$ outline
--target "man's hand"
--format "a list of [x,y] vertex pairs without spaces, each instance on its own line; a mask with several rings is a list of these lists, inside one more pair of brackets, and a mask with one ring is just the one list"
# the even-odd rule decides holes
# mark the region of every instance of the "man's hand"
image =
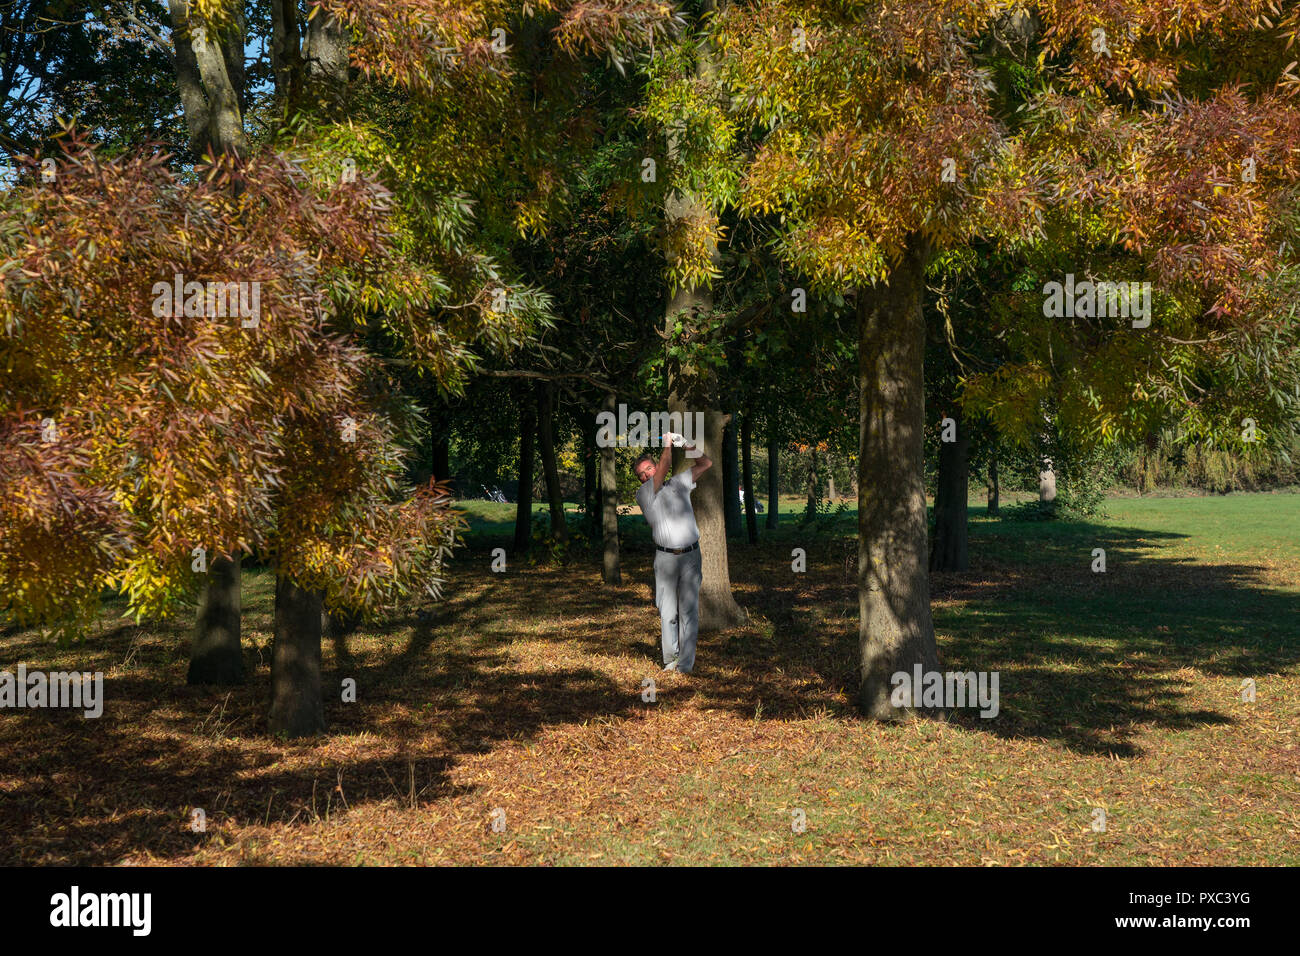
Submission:
[[694,459],[698,458],[702,455],[702,451],[697,447],[695,443],[678,433],[669,432],[661,436],[661,444],[668,446],[684,448],[686,457]]

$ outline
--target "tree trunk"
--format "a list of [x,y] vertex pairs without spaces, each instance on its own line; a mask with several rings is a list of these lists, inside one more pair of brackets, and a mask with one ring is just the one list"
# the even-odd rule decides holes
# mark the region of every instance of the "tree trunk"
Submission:
[[[606,584],[621,584],[620,551],[618,524],[618,503],[616,461],[616,448],[612,445],[600,450],[601,467],[600,471],[603,543],[602,577]],[[616,396],[612,393],[607,393],[603,409],[612,414],[616,411]]]
[[816,511],[818,489],[817,458],[816,446],[812,446],[810,450],[810,460],[809,473],[806,483],[806,517],[812,517]]
[[300,98],[300,84],[303,65],[298,27],[297,0],[271,0],[272,42],[270,51],[274,93],[274,101],[277,114],[282,117],[286,116],[292,104],[296,104]]
[[[245,154],[249,145],[242,126],[246,99],[244,62],[245,17],[242,4],[234,5],[228,34],[213,37],[190,21],[186,0],[167,0],[174,54],[172,61],[193,155]],[[240,567],[238,554],[231,559],[217,558],[210,565],[208,583],[201,598],[187,679],[188,684],[239,684],[244,678],[240,640]]]
[[309,19],[306,36],[305,57],[309,64],[309,73],[315,78],[326,83],[337,84],[346,82],[349,62],[347,29],[331,14],[322,9]]
[[741,425],[741,445],[745,516],[745,521],[749,544],[757,544],[758,536],[752,469],[752,447],[751,416],[745,412]]
[[191,22],[187,0],[167,0],[175,54],[173,64],[192,150],[197,157],[210,150],[214,156],[224,153],[242,154],[247,151],[248,142],[243,129],[244,74],[243,67],[244,25],[242,5],[235,7],[231,36],[224,38],[208,34],[197,21]]
[[998,469],[997,450],[995,445],[991,453],[988,472],[989,478],[987,504],[987,513],[991,516],[998,516],[1000,512],[1000,489]]
[[331,14],[320,8],[308,22],[303,50],[303,58],[307,65],[312,95],[315,101],[312,105],[324,116],[340,115],[347,88],[349,57],[349,31]]
[[956,440],[952,442],[940,442],[939,468],[935,501],[935,526],[930,555],[930,570],[961,572],[969,570],[967,505],[969,489],[968,485],[969,435],[960,414],[955,411],[953,415],[956,425]]
[[774,433],[768,435],[768,510],[766,524],[769,529],[779,528],[779,443]]
[[439,482],[450,480],[449,447],[449,436],[445,427],[440,423],[435,423],[432,427],[436,430],[432,436],[431,461],[432,474]]
[[722,480],[724,488],[724,515],[726,532],[729,537],[738,535],[741,529],[740,478],[737,464],[738,446],[735,416],[728,416],[730,420],[724,428],[722,456]]
[[325,732],[322,691],[321,654],[323,605],[320,593],[302,589],[286,575],[277,574],[274,613],[275,631],[271,670],[272,699],[269,722],[270,733],[291,738],[307,736]]
[[[747,616],[736,602],[731,591],[723,501],[724,491],[720,469],[713,466],[702,475],[692,496],[693,507],[699,529],[703,580],[699,601],[700,630],[705,631],[720,630],[743,623]],[[704,446],[706,455],[721,447],[725,424],[729,416],[714,412],[705,412]],[[681,470],[682,464],[675,464],[675,470]],[[682,459],[688,466],[692,459]],[[679,452],[674,457],[682,457]]]
[[245,678],[241,647],[241,560],[237,551],[232,558],[216,557],[209,566],[206,584],[202,591],[187,677],[187,684],[237,685],[243,683]]
[[519,480],[513,550],[517,553],[526,553],[530,550],[531,538],[532,485],[533,481],[534,459],[535,408],[526,395],[521,405],[521,420],[519,466]]
[[594,416],[584,415],[582,428],[583,450],[583,489],[584,501],[583,506],[585,531],[589,539],[593,539],[599,527],[599,491],[597,478],[599,451],[596,445],[596,428]]
[[[702,579],[699,601],[700,631],[720,630],[742,623],[746,617],[731,593],[724,511],[723,477],[718,462],[723,453],[723,431],[729,416],[710,410],[713,383],[710,374],[682,368],[674,359],[668,362],[669,411],[686,415],[703,410],[704,424],[703,441],[695,440],[716,464],[702,474],[692,497],[693,509],[700,532]],[[666,330],[670,335],[677,319],[690,323],[695,315],[707,315],[712,309],[712,298],[708,290],[683,290],[676,293],[666,312]],[[674,451],[674,474],[692,461],[679,449]]]
[[550,383],[542,383],[539,387],[539,420],[538,427],[540,447],[553,539],[563,547],[568,541],[564,504],[559,481],[554,439],[554,407],[555,403],[554,386]]
[[919,237],[913,236],[886,284],[858,290],[860,434],[858,475],[859,577],[861,682],[858,702],[865,716],[886,720],[898,718],[911,707],[895,708],[891,703],[891,675],[901,671],[909,673],[918,662],[926,671],[939,669],[930,605],[926,547],[927,519],[923,472],[924,389],[923,368],[925,329],[922,307],[925,250]]
[[426,408],[429,446],[430,476],[440,482],[448,482],[453,498],[460,492],[451,481],[450,452],[450,445],[452,412],[450,407],[431,383],[422,392],[423,401]]
[[[702,579],[699,601],[700,631],[711,631],[743,623],[746,616],[732,596],[729,573],[721,468],[717,464],[723,456],[723,430],[729,417],[717,411],[716,378],[706,369],[685,368],[674,358],[665,363],[670,412],[688,413],[703,412],[704,432],[702,448],[716,464],[703,474],[691,498],[700,536]],[[688,325],[700,321],[713,311],[713,297],[708,287],[677,289],[665,312],[665,334],[672,340],[678,320]],[[711,214],[696,195],[673,192],[665,202],[665,218],[670,225],[685,219],[711,219]],[[710,49],[703,48],[694,67],[701,85],[716,85]],[[680,152],[676,137],[670,133],[668,143],[669,158],[675,162]],[[704,0],[700,7],[705,16],[712,14],[718,6],[711,0]],[[673,452],[675,470],[679,470],[686,459],[680,450]],[[710,251],[715,264],[721,261],[716,247]]]

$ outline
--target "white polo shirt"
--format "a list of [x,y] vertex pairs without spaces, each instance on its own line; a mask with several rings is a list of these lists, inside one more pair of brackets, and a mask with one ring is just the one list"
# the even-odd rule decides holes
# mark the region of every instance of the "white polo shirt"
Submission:
[[654,493],[653,478],[644,482],[636,493],[636,500],[651,528],[653,540],[657,546],[669,548],[685,548],[699,541],[699,531],[693,512],[690,494],[697,484],[692,478],[691,470],[688,469],[675,475],[663,483],[658,493]]

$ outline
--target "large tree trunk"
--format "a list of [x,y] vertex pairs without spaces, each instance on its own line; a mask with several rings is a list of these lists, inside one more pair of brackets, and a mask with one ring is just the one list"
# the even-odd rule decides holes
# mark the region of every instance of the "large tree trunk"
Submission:
[[952,442],[940,442],[939,466],[935,502],[935,530],[931,543],[930,566],[931,571],[963,572],[969,570],[967,506],[969,488],[968,481],[969,437],[965,424],[958,412],[953,412],[956,425],[956,440]]
[[326,729],[323,709],[321,663],[323,605],[320,593],[302,589],[282,572],[276,579],[274,622],[275,632],[271,671],[272,698],[269,722],[270,733],[293,738],[323,733]]
[[560,486],[555,448],[554,423],[554,407],[555,403],[554,386],[548,382],[539,385],[539,438],[545,484],[548,501],[552,537],[561,545],[567,545],[568,538],[564,504]]
[[[191,147],[195,156],[245,153],[249,145],[242,126],[246,99],[244,62],[245,19],[242,3],[232,5],[229,31],[223,36],[211,35],[190,19],[186,0],[167,0],[174,54],[172,61]],[[239,684],[244,678],[240,640],[240,568],[238,554],[231,560],[215,558],[200,603],[187,678],[187,684]]]
[[[691,498],[700,536],[702,579],[699,601],[699,624],[701,632],[726,628],[743,622],[746,616],[733,597],[730,584],[721,469],[718,465],[724,454],[723,431],[729,417],[717,411],[716,379],[708,370],[683,367],[676,359],[666,362],[670,412],[685,414],[704,413],[703,450],[716,464],[703,474]],[[713,295],[707,287],[678,289],[665,312],[665,333],[671,340],[677,321],[692,325],[707,317],[713,310]],[[710,218],[710,212],[697,195],[675,192],[666,199],[665,214],[669,224],[686,219]],[[702,85],[716,82],[709,49],[703,49],[694,67]],[[675,161],[680,148],[673,133],[669,133],[668,156]],[[706,16],[712,14],[718,5],[711,0],[704,0],[700,8]],[[674,452],[674,469],[679,471],[686,460],[680,449]],[[721,262],[716,248],[710,251],[715,263]]]
[[243,63],[245,30],[242,4],[234,4],[230,10],[234,14],[230,35],[224,37],[212,35],[189,17],[189,4],[184,0],[167,0],[175,52],[173,63],[191,148],[197,157],[209,151],[215,156],[224,153],[244,154],[247,150],[248,142],[243,129],[244,75]]
[[241,649],[241,558],[237,551],[232,558],[217,557],[209,565],[206,584],[202,591],[187,677],[187,684],[235,685],[243,683],[245,677]]
[[[705,631],[720,630],[743,623],[747,616],[736,602],[731,591],[723,501],[724,491],[720,469],[713,466],[702,475],[691,497],[699,530],[703,580],[699,601],[700,630]],[[721,447],[727,416],[716,412],[705,412],[704,452],[710,454]],[[690,463],[692,459],[683,459],[683,463],[675,464],[675,471]],[[673,457],[682,458],[680,452]]]
[[535,414],[534,406],[526,397],[521,404],[521,418],[518,491],[513,550],[517,553],[526,553],[530,550],[531,536],[532,487],[534,467],[534,448]]
[[779,444],[774,432],[768,436],[768,510],[766,524],[769,529],[779,528]]
[[738,446],[735,416],[729,416],[730,420],[724,428],[722,455],[722,478],[724,489],[724,515],[726,532],[729,537],[738,535],[741,531],[740,476],[737,462],[738,456]]
[[302,57],[307,64],[314,107],[324,116],[339,116],[346,97],[349,60],[349,31],[332,15],[320,8],[308,22]]
[[[742,623],[746,618],[731,592],[724,511],[722,470],[717,463],[723,452],[723,431],[729,416],[710,410],[712,402],[712,379],[709,374],[681,368],[675,360],[668,363],[669,411],[681,413],[682,417],[703,410],[704,430],[702,449],[716,463],[700,477],[692,497],[693,508],[700,534],[702,581],[699,600],[700,631],[720,630]],[[705,290],[683,290],[678,291],[668,307],[665,324],[669,335],[679,317],[686,322],[696,321],[695,316],[707,315],[712,307],[712,296]],[[692,461],[679,449],[674,452],[674,474]]]
[[[603,546],[602,575],[605,584],[621,584],[620,553],[618,522],[618,501],[616,463],[616,448],[611,445],[600,450],[600,469]],[[605,397],[604,410],[612,414],[616,411],[616,397],[612,392]]]
[[745,511],[745,521],[749,544],[756,544],[758,540],[756,513],[756,504],[753,484],[751,415],[745,412],[742,421],[741,436],[742,468]]
[[924,414],[923,365],[925,329],[922,307],[925,250],[919,237],[913,237],[885,284],[858,290],[860,433],[858,476],[860,648],[861,670],[859,705],[865,716],[886,720],[899,718],[903,709],[891,706],[891,676],[899,671],[910,673],[918,662],[926,670],[938,670],[938,658],[931,615],[926,554],[927,515],[923,475],[923,436]]

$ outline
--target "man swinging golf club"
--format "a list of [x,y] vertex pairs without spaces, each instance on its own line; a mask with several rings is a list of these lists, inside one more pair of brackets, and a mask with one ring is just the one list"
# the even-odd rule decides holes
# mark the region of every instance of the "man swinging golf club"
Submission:
[[663,448],[656,466],[653,454],[645,453],[632,466],[642,484],[636,494],[637,502],[651,529],[656,549],[655,563],[656,604],[661,616],[661,641],[665,670],[689,674],[694,668],[699,619],[698,605],[702,574],[698,527],[693,512],[690,495],[699,477],[713,465],[711,459],[697,451],[698,462],[687,471],[683,471],[664,481],[671,466],[673,446],[685,447],[689,453],[696,447],[679,434],[670,432],[662,436]]

